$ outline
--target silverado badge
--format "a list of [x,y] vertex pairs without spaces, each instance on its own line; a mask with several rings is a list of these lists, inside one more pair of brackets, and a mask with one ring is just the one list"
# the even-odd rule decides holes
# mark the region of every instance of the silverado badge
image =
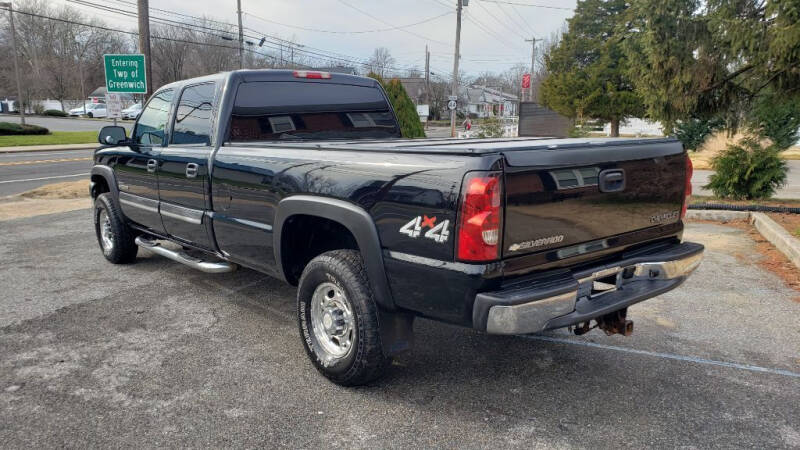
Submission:
[[541,238],[535,240],[525,241],[519,243],[515,243],[509,246],[508,251],[515,251],[533,248],[548,245],[559,243],[564,240],[564,235],[555,235],[552,236]]

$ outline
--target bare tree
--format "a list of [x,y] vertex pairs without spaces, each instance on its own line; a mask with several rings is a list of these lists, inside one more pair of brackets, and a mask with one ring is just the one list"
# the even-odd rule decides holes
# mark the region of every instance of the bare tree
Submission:
[[157,79],[152,81],[153,86],[157,86],[167,84],[185,78],[184,68],[188,55],[189,45],[187,41],[194,36],[186,36],[191,32],[180,28],[169,26],[158,26],[151,28],[152,41],[151,42],[151,50],[153,69],[153,77]]
[[522,76],[530,71],[529,66],[519,62],[508,69],[501,74],[504,91],[511,93],[521,100],[522,90],[521,83],[522,85]]
[[[92,89],[103,84],[104,77],[102,57],[104,53],[125,53],[129,48],[126,41],[117,33],[99,28],[104,23],[95,19],[91,19],[78,10],[68,6],[58,7],[41,0],[31,0],[21,5],[17,18],[17,38],[22,70],[24,74],[23,87],[27,99],[53,98],[59,100],[63,109],[65,99],[86,98],[87,85]],[[0,83],[8,91],[14,79],[8,65],[0,65]],[[8,39],[0,39],[0,55],[11,55]],[[7,37],[4,26],[2,37]]]
[[375,50],[367,63],[371,71],[383,77],[385,77],[390,69],[395,64],[395,60],[391,55],[388,49],[384,47],[380,47],[375,49]]

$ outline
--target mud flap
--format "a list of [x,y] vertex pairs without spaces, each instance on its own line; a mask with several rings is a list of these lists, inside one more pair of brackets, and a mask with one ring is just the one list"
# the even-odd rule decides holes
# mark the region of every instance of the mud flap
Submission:
[[379,317],[381,340],[384,355],[388,357],[394,356],[412,349],[414,341],[413,329],[414,315],[397,311],[391,312],[379,307]]

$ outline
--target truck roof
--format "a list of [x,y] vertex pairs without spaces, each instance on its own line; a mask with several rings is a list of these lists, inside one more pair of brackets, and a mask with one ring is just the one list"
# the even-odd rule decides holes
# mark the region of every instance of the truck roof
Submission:
[[233,81],[249,82],[266,81],[282,81],[313,82],[337,84],[347,84],[368,87],[377,86],[377,81],[371,78],[338,73],[331,73],[331,77],[326,79],[309,79],[295,76],[295,70],[275,69],[245,69],[219,73],[177,81],[161,87],[160,89],[171,88],[175,88],[186,85],[212,81],[219,81],[225,79],[229,79]]

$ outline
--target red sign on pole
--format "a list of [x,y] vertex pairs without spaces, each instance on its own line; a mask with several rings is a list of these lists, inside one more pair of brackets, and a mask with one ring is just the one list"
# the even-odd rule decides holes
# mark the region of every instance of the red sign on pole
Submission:
[[531,82],[531,75],[528,73],[522,75],[522,89],[526,89],[530,88]]

